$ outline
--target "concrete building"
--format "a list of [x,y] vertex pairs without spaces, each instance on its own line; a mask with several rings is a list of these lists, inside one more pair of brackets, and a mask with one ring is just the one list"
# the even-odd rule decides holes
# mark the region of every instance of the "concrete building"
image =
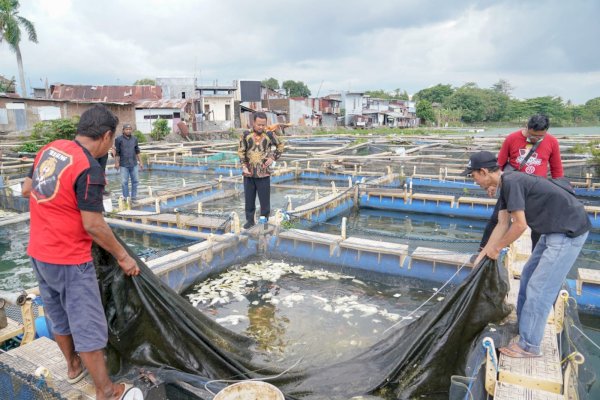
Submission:
[[238,84],[235,80],[231,86],[220,86],[215,83],[214,85],[200,86],[196,86],[196,103],[195,107],[196,119],[196,123],[195,130],[199,130],[203,131],[210,130],[224,130],[231,129],[235,127],[234,121],[240,118],[234,114],[235,110],[235,99],[238,88]]
[[[71,118],[75,116],[79,116],[89,108],[99,102],[87,101],[77,101],[42,99],[22,98],[4,94],[0,94],[0,133],[14,133],[19,132],[26,133],[30,132],[34,125],[39,122],[63,118]],[[117,129],[120,130],[123,123],[135,121],[135,113],[133,103],[103,102],[103,104],[116,114],[120,122]]]
[[163,100],[145,101],[139,101],[135,103],[135,128],[145,134],[149,134],[152,130],[154,122],[159,119],[164,119],[168,121],[172,132],[177,132],[177,124],[182,120],[189,124],[194,122],[193,118],[194,108],[194,103],[193,99],[161,99]]
[[197,82],[196,78],[187,78],[155,78],[156,85],[160,87],[162,92],[162,99],[191,99],[196,98],[197,95],[196,90]]
[[356,116],[362,115],[363,104],[363,100],[364,92],[347,92],[341,92],[341,108],[344,109],[345,114],[344,117],[344,122],[346,126],[351,126]]

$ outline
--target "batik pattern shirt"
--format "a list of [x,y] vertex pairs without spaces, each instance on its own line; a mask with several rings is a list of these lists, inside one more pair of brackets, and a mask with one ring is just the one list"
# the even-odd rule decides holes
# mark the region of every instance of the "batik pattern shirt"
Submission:
[[270,166],[268,167],[264,164],[268,159],[277,160],[283,152],[284,148],[283,142],[272,132],[268,131],[261,134],[249,131],[245,131],[241,137],[238,149],[238,154],[241,164],[247,167],[252,177],[259,178],[270,176],[272,171]]

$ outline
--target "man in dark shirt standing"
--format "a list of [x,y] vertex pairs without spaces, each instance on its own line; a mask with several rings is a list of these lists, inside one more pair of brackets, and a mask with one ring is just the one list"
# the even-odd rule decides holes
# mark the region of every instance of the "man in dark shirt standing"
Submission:
[[129,185],[129,180],[131,177],[131,198],[135,200],[137,198],[138,178],[138,167],[143,170],[143,165],[140,156],[140,151],[137,138],[131,134],[133,130],[131,124],[123,124],[123,135],[116,138],[115,142],[116,156],[115,167],[118,172],[121,168],[122,195],[126,198],[130,198]]
[[518,341],[498,350],[509,357],[533,357],[541,355],[540,346],[544,332],[545,325],[553,304],[568,273],[585,243],[591,224],[583,205],[575,196],[569,184],[563,181],[548,180],[541,177],[515,172],[502,173],[497,164],[496,158],[491,152],[484,151],[472,154],[465,173],[471,175],[476,183],[485,190],[492,186],[500,188],[498,223],[492,233],[488,242],[477,258],[476,265],[485,256],[496,260],[501,250],[519,238],[528,226],[542,235],[522,271],[517,306],[517,313],[520,337]]
[[[273,132],[266,130],[267,118],[265,112],[256,112],[253,117],[253,124],[252,131],[245,131],[242,135],[238,149],[238,154],[242,167],[242,171],[244,184],[246,224],[244,226],[245,230],[255,225],[256,196],[258,195],[260,203],[260,215],[268,219],[270,212],[270,184],[271,164],[281,156],[284,147],[282,143]],[[271,149],[275,146],[275,150]]]

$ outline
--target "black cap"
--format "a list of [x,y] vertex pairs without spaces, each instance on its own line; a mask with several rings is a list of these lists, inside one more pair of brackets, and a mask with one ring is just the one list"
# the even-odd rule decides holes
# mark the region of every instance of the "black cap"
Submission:
[[482,151],[472,154],[470,158],[466,168],[461,174],[466,176],[472,173],[472,171],[481,169],[482,168],[490,168],[497,167],[497,160],[496,156],[492,153],[487,151]]
[[129,123],[125,123],[122,128],[123,130],[126,129],[132,129],[132,125]]

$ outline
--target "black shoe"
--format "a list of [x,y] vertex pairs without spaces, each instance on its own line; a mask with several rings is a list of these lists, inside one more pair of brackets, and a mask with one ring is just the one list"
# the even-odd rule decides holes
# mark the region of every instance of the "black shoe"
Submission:
[[255,224],[251,222],[246,222],[243,226],[244,229],[248,229],[254,226]]

